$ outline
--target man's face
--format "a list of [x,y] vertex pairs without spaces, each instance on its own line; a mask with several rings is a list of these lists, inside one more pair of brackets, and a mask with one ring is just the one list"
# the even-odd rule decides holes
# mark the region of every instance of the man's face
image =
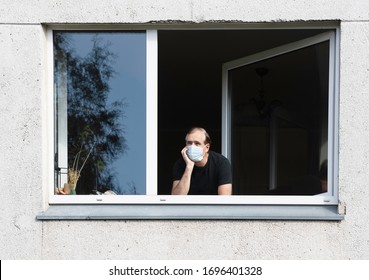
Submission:
[[209,151],[210,145],[205,143],[206,138],[204,133],[203,132],[199,130],[196,130],[191,133],[192,134],[187,134],[186,139],[186,146],[189,146],[194,145],[202,148],[203,150],[203,154],[207,153]]

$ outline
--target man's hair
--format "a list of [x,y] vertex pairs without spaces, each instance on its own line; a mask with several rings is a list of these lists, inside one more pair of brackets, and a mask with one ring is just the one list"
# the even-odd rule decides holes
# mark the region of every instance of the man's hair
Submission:
[[192,133],[196,131],[200,131],[204,133],[205,137],[205,144],[212,144],[212,143],[211,139],[209,135],[205,129],[200,127],[193,127],[187,132],[186,136],[187,138],[187,135]]

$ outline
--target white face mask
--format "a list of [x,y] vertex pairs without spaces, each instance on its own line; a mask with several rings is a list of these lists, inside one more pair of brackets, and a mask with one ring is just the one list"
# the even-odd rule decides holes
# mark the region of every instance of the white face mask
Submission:
[[186,152],[188,156],[192,161],[197,162],[201,161],[203,158],[203,148],[194,145],[190,145],[192,146],[189,146],[187,152]]

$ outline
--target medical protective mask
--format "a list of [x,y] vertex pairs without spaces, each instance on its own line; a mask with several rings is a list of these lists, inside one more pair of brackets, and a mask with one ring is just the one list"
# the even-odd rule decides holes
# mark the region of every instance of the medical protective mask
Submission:
[[187,152],[186,152],[188,156],[192,161],[197,162],[201,161],[203,158],[203,148],[193,145],[192,145],[188,147]]

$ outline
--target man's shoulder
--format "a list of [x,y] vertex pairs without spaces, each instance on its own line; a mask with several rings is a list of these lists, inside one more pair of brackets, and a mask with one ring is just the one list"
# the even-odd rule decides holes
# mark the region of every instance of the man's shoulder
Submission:
[[212,159],[213,160],[217,162],[225,162],[223,161],[229,162],[229,160],[223,155],[217,152],[213,151],[209,151],[209,155]]

